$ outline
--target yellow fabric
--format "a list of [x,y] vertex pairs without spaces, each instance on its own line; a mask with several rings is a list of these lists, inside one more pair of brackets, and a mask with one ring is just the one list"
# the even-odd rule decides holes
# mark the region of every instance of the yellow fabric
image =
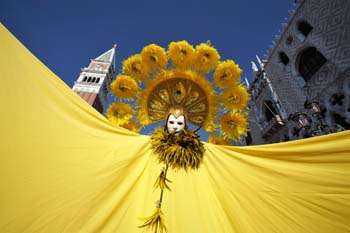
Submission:
[[[106,119],[86,103],[36,58],[0,24],[0,98],[1,104],[0,137],[0,232],[105,232],[138,233],[146,231],[137,227],[143,223],[140,218],[151,215],[155,207],[154,203],[159,196],[159,191],[153,191],[153,185],[161,169],[150,152],[149,137],[111,126]],[[203,163],[198,171],[187,172],[169,170],[168,177],[171,181],[171,192],[165,191],[163,208],[169,233],[256,232],[300,232],[305,233],[326,232],[350,232],[350,132],[345,132],[304,140],[261,146],[241,147],[219,146],[207,143]]]

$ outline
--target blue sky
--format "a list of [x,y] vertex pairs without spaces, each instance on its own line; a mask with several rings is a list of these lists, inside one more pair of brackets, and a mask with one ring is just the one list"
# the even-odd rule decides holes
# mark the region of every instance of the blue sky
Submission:
[[[54,72],[71,87],[79,75],[81,68],[88,66],[90,60],[97,57],[117,44],[116,63],[116,70],[121,71],[121,61],[133,54],[139,53],[144,46],[151,43],[155,43],[166,48],[171,41],[186,40],[194,45],[211,40],[212,45],[217,48],[221,56],[222,60],[233,59],[243,70],[242,78],[246,77],[251,81],[251,66],[250,61],[254,60],[256,54],[263,58],[272,43],[273,38],[282,29],[281,24],[287,22],[288,10],[295,9],[294,0],[273,1],[249,0],[219,0],[213,1],[185,0],[169,1],[165,0],[131,1],[109,0],[89,1],[73,0],[69,1],[63,0],[58,1],[44,0],[18,0],[8,1],[2,0],[0,4],[0,21],[33,53]],[[145,129],[142,133],[147,133],[149,129]]]
[[234,59],[244,71],[241,77],[251,79],[251,60],[255,59],[255,54],[263,57],[275,36],[281,28],[281,23],[286,22],[288,11],[295,8],[293,0],[274,1],[248,0],[220,0],[212,1],[186,0],[171,1],[163,0],[133,1],[121,0],[108,1],[98,0],[92,1],[70,0],[53,1],[47,0],[17,0],[12,1],[0,1],[0,21],[32,52],[70,86],[78,76],[81,68],[86,67],[91,59],[98,56],[112,47],[114,43],[118,44],[116,58],[116,71],[120,70],[122,60],[135,53],[139,53],[144,45],[155,43],[165,47],[172,41],[186,40],[195,45],[201,42],[211,41],[221,54],[222,59]]

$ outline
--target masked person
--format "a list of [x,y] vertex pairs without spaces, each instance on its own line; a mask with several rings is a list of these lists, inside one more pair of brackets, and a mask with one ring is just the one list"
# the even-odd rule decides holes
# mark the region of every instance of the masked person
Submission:
[[[198,127],[208,132],[212,132],[220,126],[222,135],[228,138],[239,140],[242,135],[246,134],[247,125],[245,109],[249,94],[239,83],[240,67],[231,60],[220,61],[220,55],[210,43],[202,43],[194,48],[186,41],[170,42],[168,51],[155,44],[146,45],[140,54],[133,55],[124,61],[122,72],[111,85],[111,91],[119,98],[130,100],[137,100],[134,107],[121,103],[107,112],[107,117],[118,125],[124,127],[128,126],[132,117],[140,126],[146,126],[155,123],[165,121],[165,125],[154,130],[151,135],[150,140],[151,148],[159,163],[164,166],[156,181],[155,187],[159,187],[161,191],[154,213],[149,217],[141,227],[150,227],[154,233],[165,230],[161,208],[164,189],[169,189],[167,174],[169,168],[176,171],[183,170],[195,170],[199,168],[203,160],[205,149],[196,130],[190,129],[189,125]],[[214,91],[219,88],[224,91],[218,96]],[[205,74],[213,74],[213,78],[208,78]],[[222,121],[217,121],[219,113]],[[133,118],[133,113],[137,113],[137,117]]]

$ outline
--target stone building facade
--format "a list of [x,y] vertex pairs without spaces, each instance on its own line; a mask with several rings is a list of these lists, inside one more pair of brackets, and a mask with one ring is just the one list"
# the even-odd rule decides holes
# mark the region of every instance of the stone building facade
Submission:
[[338,131],[350,128],[350,1],[346,0],[298,0],[296,4],[296,9],[290,12],[288,22],[284,24],[282,33],[276,37],[274,44],[266,58],[261,61],[257,56],[257,62],[252,62],[253,74],[253,80],[249,87],[251,98],[249,103],[250,113],[249,120],[250,133],[247,138],[247,144],[264,144],[299,139]]

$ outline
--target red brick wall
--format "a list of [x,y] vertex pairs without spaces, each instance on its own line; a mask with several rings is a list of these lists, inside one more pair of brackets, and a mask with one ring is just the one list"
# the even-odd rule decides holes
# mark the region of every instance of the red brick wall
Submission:
[[76,92],[79,96],[83,98],[87,103],[93,107],[98,111],[101,113],[103,113],[103,106],[98,96],[97,97],[97,93],[78,92],[77,92]]

